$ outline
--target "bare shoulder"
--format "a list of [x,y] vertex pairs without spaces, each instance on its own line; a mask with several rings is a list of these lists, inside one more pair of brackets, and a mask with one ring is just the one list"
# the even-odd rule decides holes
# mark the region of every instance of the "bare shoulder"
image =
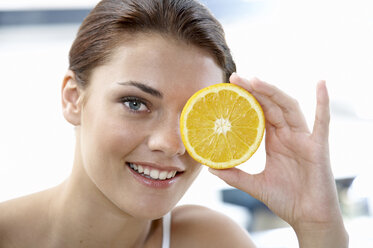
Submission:
[[39,229],[43,227],[43,219],[41,215],[45,209],[44,198],[45,192],[41,192],[39,193],[30,195],[6,201],[0,203],[0,247],[20,247],[17,243],[28,239],[37,233],[41,233]]
[[193,205],[178,206],[172,213],[172,225],[171,242],[176,247],[225,247],[229,248],[233,247],[237,248],[244,247],[246,248],[255,247],[247,231],[242,228],[230,218],[223,214],[205,207]]
[[13,237],[16,232],[18,226],[20,226],[21,219],[25,219],[23,217],[24,212],[19,210],[24,209],[21,207],[25,204],[24,197],[10,200],[0,203],[0,247],[12,247],[12,243]]

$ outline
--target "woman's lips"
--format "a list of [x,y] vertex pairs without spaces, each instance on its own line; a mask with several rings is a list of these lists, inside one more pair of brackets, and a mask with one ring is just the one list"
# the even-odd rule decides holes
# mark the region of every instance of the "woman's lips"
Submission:
[[145,166],[138,164],[132,163],[128,163],[128,164],[130,167],[131,168],[140,174],[151,179],[160,180],[164,180],[169,179],[175,177],[177,170],[161,170],[147,166]]
[[127,166],[136,180],[145,185],[149,187],[156,188],[165,188],[170,186],[174,183],[175,183],[178,177],[183,172],[179,172],[176,170],[163,170],[157,169],[153,167],[148,166],[139,164],[131,163],[127,162]]

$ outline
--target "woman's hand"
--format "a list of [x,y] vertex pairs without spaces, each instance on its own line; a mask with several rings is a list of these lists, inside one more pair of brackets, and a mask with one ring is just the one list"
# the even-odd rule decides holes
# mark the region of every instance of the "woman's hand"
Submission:
[[297,102],[283,92],[271,85],[256,79],[249,81],[233,74],[230,79],[231,83],[236,84],[246,89],[254,95],[263,108],[266,120],[266,135],[265,139],[266,157],[266,163],[264,171],[259,174],[252,175],[235,168],[224,170],[216,170],[210,169],[210,171],[232,186],[246,192],[267,205],[273,212],[291,225],[297,234],[301,247],[347,247],[347,235],[345,231],[338,201],[335,183],[330,164],[328,139],[330,114],[329,109],[329,99],[325,83],[321,80],[317,87],[317,102],[315,122],[312,133],[308,128],[304,117]]

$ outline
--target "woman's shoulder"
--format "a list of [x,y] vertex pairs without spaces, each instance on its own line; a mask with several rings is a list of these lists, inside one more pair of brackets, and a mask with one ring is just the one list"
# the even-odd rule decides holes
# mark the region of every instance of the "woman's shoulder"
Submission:
[[225,247],[229,248],[234,247],[244,247],[246,248],[255,246],[246,230],[241,227],[226,215],[202,206],[192,205],[183,205],[185,206],[180,206],[174,209],[172,213],[172,225],[171,242],[175,242],[175,247]]
[[18,221],[26,220],[30,218],[34,215],[41,211],[45,210],[45,202],[48,191],[40,192],[20,197],[8,200],[0,203],[0,217],[1,223],[5,223],[10,224],[14,223],[15,225]]
[[41,228],[43,228],[43,217],[47,216],[47,210],[45,206],[45,196],[48,192],[41,192],[9,200],[0,203],[0,247],[17,247],[17,241],[21,242],[29,237],[42,232]]

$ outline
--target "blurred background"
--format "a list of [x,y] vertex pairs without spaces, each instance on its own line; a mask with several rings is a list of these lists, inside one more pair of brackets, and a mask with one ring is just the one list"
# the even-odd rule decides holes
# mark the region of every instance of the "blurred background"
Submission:
[[[285,0],[203,0],[223,25],[237,65],[239,74],[249,78],[255,76],[276,85],[298,100],[311,128],[315,112],[315,90],[317,81],[325,78],[330,93],[332,117],[330,138],[332,167],[338,186],[341,207],[350,236],[350,247],[373,247],[372,222],[373,204],[373,96],[373,2],[366,0],[319,0],[307,1]],[[39,0],[0,0],[0,115],[0,202],[55,186],[68,177],[72,167],[74,143],[74,129],[62,117],[60,98],[61,83],[68,66],[68,52],[81,21],[98,1],[94,0],[57,0],[53,1]],[[258,247],[297,247],[296,237],[290,228],[256,200],[231,188],[210,174],[205,169],[179,204],[201,204],[226,213],[251,232]],[[258,173],[264,169],[265,155],[263,145],[257,153],[239,168],[251,173]]]

